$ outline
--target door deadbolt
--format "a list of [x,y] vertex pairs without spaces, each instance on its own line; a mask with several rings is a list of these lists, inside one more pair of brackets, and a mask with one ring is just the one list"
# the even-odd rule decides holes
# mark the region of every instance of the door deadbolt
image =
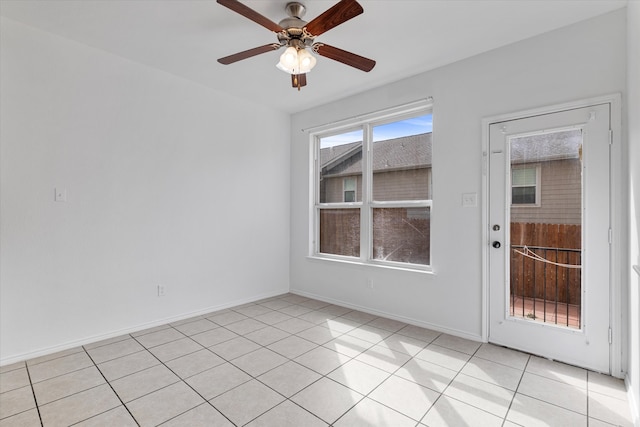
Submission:
[[496,224],[492,226],[493,230],[494,231],[498,231],[500,230],[500,226],[497,224]]

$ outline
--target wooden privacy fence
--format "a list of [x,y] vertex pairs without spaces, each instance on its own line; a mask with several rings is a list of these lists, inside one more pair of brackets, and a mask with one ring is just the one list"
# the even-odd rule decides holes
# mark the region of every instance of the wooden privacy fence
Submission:
[[[430,261],[430,208],[373,208],[373,259],[428,265]],[[360,257],[360,208],[348,208],[346,209],[320,209],[320,253]]]
[[581,305],[581,225],[567,224],[511,223],[511,252],[510,263],[511,295],[517,297],[541,299],[558,303]]
[[581,249],[581,225],[577,224],[556,224],[534,223],[511,223],[511,232],[510,241],[512,245],[549,247],[567,249]]

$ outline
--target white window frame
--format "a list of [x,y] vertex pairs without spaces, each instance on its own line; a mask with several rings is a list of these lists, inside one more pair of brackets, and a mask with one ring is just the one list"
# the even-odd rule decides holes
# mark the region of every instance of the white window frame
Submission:
[[541,207],[541,165],[539,164],[531,165],[533,164],[516,164],[511,166],[511,172],[509,178],[511,191],[509,197],[511,197],[512,193],[514,187],[531,187],[531,185],[520,185],[514,186],[512,181],[513,177],[513,169],[535,169],[536,176],[535,191],[535,203],[520,203],[514,204],[513,201],[510,201],[512,208]]
[[[372,161],[373,127],[389,123],[432,113],[433,107],[432,98],[424,100],[398,107],[322,126],[309,130],[311,159],[310,182],[312,188],[310,200],[310,258],[332,260],[391,268],[432,272],[431,255],[430,264],[426,265],[373,259],[373,208],[408,208],[427,207],[433,212],[433,199],[428,200],[388,201],[372,201],[372,194],[373,175],[370,166]],[[361,202],[319,203],[320,146],[321,138],[341,134],[362,129],[363,137],[363,156]],[[360,257],[355,257],[324,253],[320,253],[320,212],[324,209],[355,209],[360,209]],[[434,249],[429,241],[432,255]]]

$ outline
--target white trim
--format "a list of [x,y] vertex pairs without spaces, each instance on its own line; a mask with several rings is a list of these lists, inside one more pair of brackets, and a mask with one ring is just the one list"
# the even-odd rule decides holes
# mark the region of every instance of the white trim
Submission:
[[252,297],[239,299],[231,302],[208,307],[194,311],[147,322],[130,327],[90,336],[77,340],[69,341],[65,343],[4,358],[0,360],[0,366],[3,366],[51,354],[81,346],[94,343],[123,335],[142,331],[151,328],[206,314],[241,305],[284,294],[289,293],[289,289],[283,289],[276,291],[267,293]]
[[[613,142],[611,146],[610,170],[611,175],[610,208],[621,205],[621,191],[622,187],[620,174],[622,159],[621,135],[622,131],[621,116],[621,104],[622,100],[620,92],[555,105],[502,114],[482,119],[482,169],[483,173],[482,186],[482,242],[482,308],[481,335],[484,342],[488,342],[489,302],[489,237],[488,168],[489,126],[492,124],[598,105],[603,104],[611,104],[610,128],[613,132]],[[610,349],[610,361],[611,375],[621,378],[625,375],[622,368],[622,327],[621,270],[622,239],[621,235],[622,217],[622,211],[615,214],[611,210],[610,217],[613,239],[610,252],[610,283],[611,289],[610,326],[613,331],[613,342]]]
[[623,378],[625,373],[624,360],[622,340],[623,340],[623,318],[624,312],[622,302],[622,272],[623,268],[622,256],[625,252],[623,246],[625,240],[622,236],[622,229],[624,225],[622,208],[616,213],[614,207],[623,206],[622,192],[623,186],[621,173],[622,169],[622,98],[620,93],[608,96],[611,107],[610,126],[612,133],[610,150],[610,184],[611,188],[610,195],[610,226],[612,237],[610,265],[611,271],[610,275],[611,285],[611,305],[610,309],[611,317],[610,325],[613,336],[611,363],[611,374],[616,377]]
[[640,427],[640,408],[636,404],[637,400],[635,398],[633,388],[631,385],[631,381],[628,375],[624,377],[627,394],[627,399],[629,403],[629,407],[631,414],[632,419],[631,421],[633,426]]
[[375,260],[363,261],[358,257],[352,257],[327,254],[319,254],[315,255],[310,255],[306,257],[309,260],[323,262],[334,262],[359,266],[381,268],[403,271],[409,272],[426,273],[435,274],[435,273],[431,265],[425,265]]

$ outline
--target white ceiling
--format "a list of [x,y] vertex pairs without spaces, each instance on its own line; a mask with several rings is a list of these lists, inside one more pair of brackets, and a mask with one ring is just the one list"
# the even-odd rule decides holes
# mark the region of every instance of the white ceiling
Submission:
[[[281,52],[270,52],[230,65],[220,65],[216,58],[277,41],[275,34],[211,0],[0,0],[0,14],[11,19],[176,75],[220,91],[289,112],[299,111],[432,69],[483,52],[626,6],[625,0],[358,0],[365,10],[363,14],[319,36],[316,40],[377,60],[377,66],[367,74],[321,56],[314,70],[308,74],[308,85],[299,92],[291,87],[290,77],[275,67]],[[288,0],[252,0],[244,3],[276,23],[285,17],[284,6]],[[337,0],[301,0],[308,7],[305,20],[309,21],[333,5]]]

